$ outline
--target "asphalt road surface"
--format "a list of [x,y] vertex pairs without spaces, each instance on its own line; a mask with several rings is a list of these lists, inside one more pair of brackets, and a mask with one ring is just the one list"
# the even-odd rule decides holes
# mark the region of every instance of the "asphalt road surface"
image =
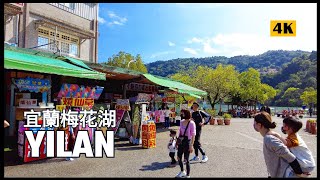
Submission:
[[[4,177],[175,177],[180,170],[179,166],[169,168],[170,158],[168,155],[167,145],[169,138],[169,130],[164,130],[159,128],[157,131],[156,148],[148,149],[144,149],[139,146],[134,146],[128,145],[128,141],[116,141],[115,158],[87,158],[83,157],[79,158],[74,161],[65,161],[65,159],[57,158],[43,160],[27,163],[20,165],[4,166]],[[230,126],[222,125],[206,125],[203,129],[201,141],[209,159],[207,163],[192,163],[190,177],[267,177],[267,171],[262,152],[262,136],[253,129],[253,119],[233,118]],[[311,151],[317,163],[317,135],[312,135],[304,131],[306,120],[311,118],[304,118],[302,121],[304,125],[299,133],[304,140]],[[278,125],[275,130],[281,134],[282,118],[278,118],[274,116],[273,119]],[[317,168],[312,173],[311,177],[317,177]],[[179,128],[176,126],[170,128],[177,129]]]

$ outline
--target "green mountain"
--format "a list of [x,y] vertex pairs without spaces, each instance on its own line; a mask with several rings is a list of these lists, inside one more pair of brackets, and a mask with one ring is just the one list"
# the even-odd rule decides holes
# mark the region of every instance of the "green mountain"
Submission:
[[290,62],[294,57],[298,57],[304,54],[310,55],[310,52],[303,51],[297,50],[299,51],[290,51],[278,50],[276,51],[268,51],[262,54],[255,56],[236,56],[229,58],[223,56],[219,56],[200,58],[181,58],[164,61],[158,61],[147,64],[146,65],[149,73],[161,76],[168,76],[176,73],[179,71],[183,71],[193,66],[206,66],[214,68],[220,63],[223,64],[233,64],[239,72],[246,71],[250,67],[257,69],[269,68],[279,70],[283,64]]
[[311,87],[317,90],[317,52],[315,51],[309,52],[297,50],[298,51],[290,51],[278,50],[276,51],[268,51],[262,54],[255,56],[236,56],[229,58],[223,56],[219,56],[202,58],[181,58],[164,61],[158,61],[147,64],[148,72],[152,74],[163,76],[169,76],[178,72],[183,71],[195,66],[208,66],[214,68],[220,63],[223,64],[233,64],[239,72],[245,71],[250,67],[260,70],[262,83],[265,83],[279,90],[278,95],[267,103],[271,105],[282,106],[301,106],[302,102],[300,96],[306,88]]

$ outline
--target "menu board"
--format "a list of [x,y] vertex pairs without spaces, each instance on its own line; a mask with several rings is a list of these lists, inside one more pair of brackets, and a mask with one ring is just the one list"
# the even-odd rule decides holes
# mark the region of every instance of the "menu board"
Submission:
[[46,79],[27,78],[22,78],[20,79],[15,79],[15,85],[18,87],[19,91],[23,91],[38,92],[45,92],[49,90],[51,88],[50,81]]
[[117,105],[116,103],[115,108],[117,110],[121,110],[130,111],[131,109],[129,99],[117,99],[116,101]]

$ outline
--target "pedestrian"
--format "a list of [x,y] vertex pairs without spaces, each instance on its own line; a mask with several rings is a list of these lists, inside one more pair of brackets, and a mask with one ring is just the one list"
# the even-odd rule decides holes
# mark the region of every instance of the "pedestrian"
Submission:
[[[194,121],[191,120],[191,114],[189,110],[181,110],[181,116],[183,120],[180,123],[179,133],[179,137],[176,145],[178,149],[178,154],[177,152],[178,157],[178,161],[180,166],[181,171],[178,173],[176,177],[183,177],[190,178],[190,167],[189,156],[193,151],[193,145],[195,138],[196,133],[196,129]],[[186,159],[186,168],[187,172],[184,171],[184,169],[182,159],[182,155],[184,155],[184,159]]]
[[175,166],[177,162],[175,158],[176,150],[176,143],[177,139],[176,134],[176,130],[170,130],[170,139],[168,144],[169,154],[170,159],[171,157],[171,162],[170,167],[174,167]]
[[[67,137],[67,140],[65,142],[65,150],[68,151],[73,151],[74,147],[75,139],[74,130],[73,132],[73,127],[69,125],[66,122],[66,126],[64,127],[61,125],[59,128],[59,130],[63,130],[65,133],[65,137]],[[68,157],[67,156],[66,161],[73,161],[74,159],[70,157]]]
[[313,109],[311,106],[309,109],[310,119],[312,117]]
[[[75,136],[74,131],[72,126],[68,126],[69,130],[68,144],[67,149],[67,150],[72,151],[74,150],[75,140]],[[69,161],[73,161],[74,159],[75,158],[67,157],[66,160]]]
[[263,105],[260,110],[260,112],[266,111],[266,109],[264,105]]
[[[310,175],[310,174],[314,169],[316,165],[315,166],[315,161],[311,152],[308,148],[306,144],[300,136],[299,137],[298,131],[302,128],[303,124],[302,123],[298,118],[294,117],[288,117],[283,120],[283,125],[281,129],[284,134],[288,134],[287,138],[283,138],[280,134],[276,133],[272,134],[274,135],[280,139],[290,150],[296,157],[305,175]],[[292,169],[287,171],[288,176],[292,177],[293,173]]]
[[168,106],[166,106],[165,111],[165,128],[167,128],[167,130],[170,126],[170,115],[171,111],[170,111]]
[[259,132],[263,137],[263,152],[266,165],[269,177],[273,178],[278,177],[286,177],[286,171],[291,167],[297,176],[302,177],[303,173],[298,161],[295,155],[283,144],[281,140],[273,135],[271,135],[275,133],[269,129],[273,129],[276,127],[276,123],[272,121],[271,117],[267,112],[262,112],[255,115],[253,127],[254,127],[255,131]]
[[199,150],[200,151],[202,155],[202,159],[201,162],[204,163],[208,161],[208,157],[206,155],[204,150],[201,145],[200,141],[201,135],[202,127],[204,124],[205,123],[203,118],[208,116],[204,113],[197,108],[199,108],[199,104],[195,102],[193,104],[193,108],[194,112],[192,114],[192,118],[194,121],[196,125],[196,133],[194,145],[194,149],[195,155],[190,161],[199,161],[200,159],[198,155]]

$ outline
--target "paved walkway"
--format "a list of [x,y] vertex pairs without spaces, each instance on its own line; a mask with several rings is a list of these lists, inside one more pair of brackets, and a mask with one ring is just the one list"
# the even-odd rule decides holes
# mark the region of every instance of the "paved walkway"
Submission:
[[[116,142],[115,158],[88,158],[82,157],[72,162],[65,161],[64,159],[49,159],[20,165],[8,166],[4,166],[4,176],[7,177],[174,177],[180,170],[179,166],[168,168],[170,159],[166,147],[169,136],[169,130],[158,129],[157,135],[156,148],[150,149],[143,149],[139,146],[129,146],[126,141]],[[209,158],[208,163],[197,163],[191,164],[191,177],[267,177],[267,172],[262,151],[262,136],[253,129],[253,119],[247,119],[233,118],[230,126],[206,125],[203,130],[202,137],[203,146]],[[305,141],[312,152],[315,159],[317,160],[317,136],[308,133],[304,131],[306,119],[303,119],[304,127],[300,130],[300,134]],[[281,134],[282,118],[273,117],[279,126],[274,130]],[[317,170],[316,168],[311,177],[317,177]],[[171,127],[177,130],[178,127]]]

